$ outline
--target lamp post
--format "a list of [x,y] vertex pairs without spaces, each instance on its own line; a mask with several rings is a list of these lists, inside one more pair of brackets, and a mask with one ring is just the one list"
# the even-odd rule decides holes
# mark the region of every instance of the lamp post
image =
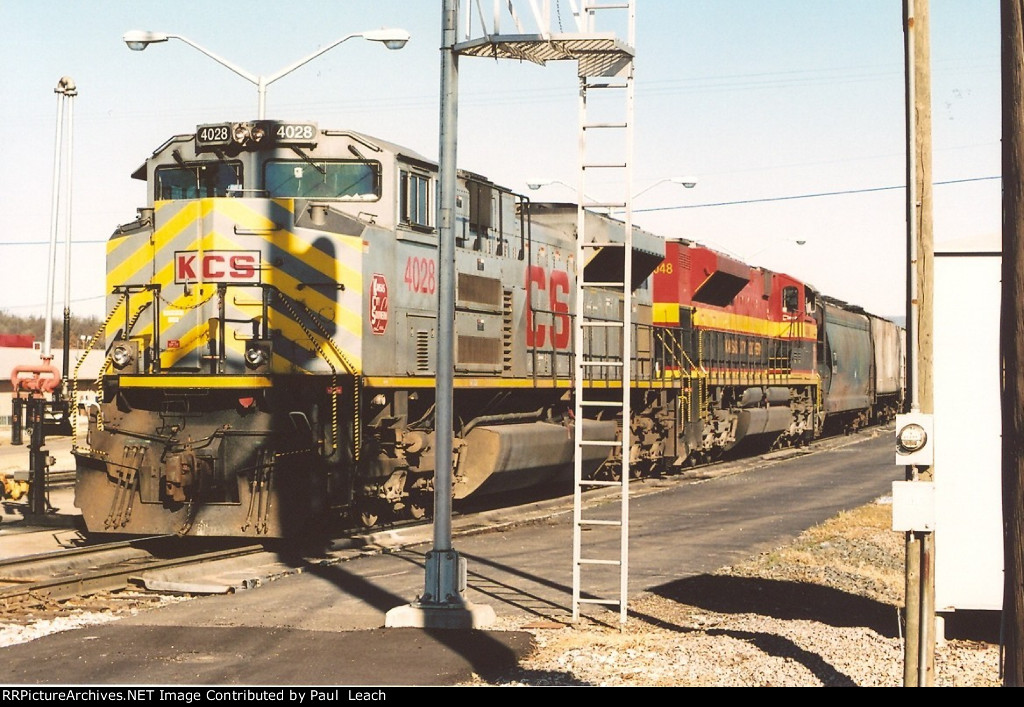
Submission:
[[798,246],[802,246],[806,244],[807,241],[803,239],[781,239],[783,240],[774,241],[762,248],[746,257],[746,260],[749,261],[761,254],[779,245],[790,244],[794,244]]
[[666,182],[670,182],[682,185],[684,188],[691,189],[695,187],[697,183],[696,177],[688,176],[672,176],[657,181],[633,195],[632,199],[634,199],[661,184]]
[[388,49],[394,50],[401,49],[410,40],[410,33],[402,29],[384,28],[349,34],[290,65],[268,76],[253,74],[210,51],[181,35],[137,30],[128,31],[123,37],[124,42],[132,51],[142,51],[152,44],[165,42],[172,38],[186,43],[243,78],[257,86],[258,96],[258,119],[265,119],[265,108],[266,90],[269,85],[344,42],[355,37],[361,37],[367,40],[383,43]]
[[[661,179],[652,184],[633,195],[632,200],[661,184],[667,182],[679,184],[688,189],[694,188],[697,183],[697,179],[689,176],[674,176]],[[560,180],[540,178],[532,178],[527,181],[527,187],[531,190],[537,190],[545,186],[560,185],[568,188],[575,192],[576,188]],[[584,194],[584,198],[591,199],[588,195]]]
[[545,186],[560,185],[564,186],[574,191],[576,190],[576,188],[560,180],[547,179],[541,178],[532,178],[527,181],[528,188],[532,190],[537,190]]

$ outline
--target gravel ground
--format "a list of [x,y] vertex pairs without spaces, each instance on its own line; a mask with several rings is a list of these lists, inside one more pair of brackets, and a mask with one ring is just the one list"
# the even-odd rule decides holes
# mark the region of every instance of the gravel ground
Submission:
[[[632,600],[625,630],[619,630],[617,613],[611,627],[593,621],[571,627],[521,624],[503,618],[500,628],[529,630],[535,635],[536,649],[518,668],[497,679],[473,681],[474,686],[534,686],[557,685],[598,686],[902,686],[904,657],[901,620],[905,576],[903,534],[891,531],[891,499],[885,498],[808,530],[793,543],[710,575],[688,578]],[[952,638],[953,620],[935,649],[935,686],[1001,686],[997,634],[989,625],[960,625],[955,631],[968,637]]]

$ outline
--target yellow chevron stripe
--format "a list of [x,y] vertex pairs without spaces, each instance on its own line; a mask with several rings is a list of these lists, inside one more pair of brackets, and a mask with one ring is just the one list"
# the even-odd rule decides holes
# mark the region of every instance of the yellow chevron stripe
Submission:
[[[314,247],[307,241],[298,237],[291,231],[280,228],[263,214],[253,211],[248,201],[243,199],[216,199],[218,212],[253,231],[266,230],[271,232],[257,236],[245,236],[244,239],[257,237],[292,255],[324,276],[326,282],[343,282],[348,290],[362,291],[362,270],[352,268],[347,265],[345,256],[334,257]],[[359,313],[344,308],[333,299],[320,293],[314,288],[299,290],[300,281],[283,269],[274,268],[264,272],[263,283],[274,285],[289,295],[300,296],[312,310],[326,314],[327,318],[336,322],[340,328],[355,337],[361,336],[362,319]],[[361,253],[362,246],[360,238],[342,237],[332,241],[335,246],[349,250],[353,256]],[[292,213],[295,204],[292,199],[280,199],[273,202]],[[245,239],[232,243],[233,247],[245,248]]]
[[[362,319],[360,313],[343,307],[342,303],[336,301],[318,292],[313,288],[306,288],[298,290],[299,281],[284,271],[276,268],[273,272],[274,277],[267,279],[266,284],[273,284],[284,292],[297,299],[304,300],[307,306],[312,310],[319,313],[328,320],[335,322],[340,329],[357,338],[362,335]],[[361,278],[354,278],[360,282],[358,291],[361,291]]]
[[[282,318],[275,318],[272,323],[274,327],[281,330],[283,337],[287,340],[296,342],[304,346],[311,346],[312,344],[302,327],[288,316]],[[333,353],[330,346],[323,342],[319,332],[313,331],[316,341],[320,344],[323,354],[341,373],[344,369],[344,365]],[[339,346],[357,371],[362,369],[361,356],[356,356],[354,352]],[[297,370],[306,370],[300,368]]]
[[[175,214],[164,224],[153,233],[153,248],[139,248],[134,252],[127,256],[123,262],[115,268],[108,270],[108,280],[115,284],[122,284],[130,282],[150,282],[149,272],[143,279],[138,277],[139,271],[146,265],[152,263],[156,253],[166,248],[167,244],[180,235],[186,229],[194,224],[201,215],[199,202],[185,202],[180,210]],[[183,202],[162,202],[164,208],[169,204],[179,204]],[[155,280],[166,285],[166,280]]]
[[[349,290],[362,291],[361,271],[350,267],[340,258],[334,258],[316,248],[286,229],[276,229],[276,224],[264,215],[253,211],[245,200],[220,198],[201,199],[204,215],[214,210],[246,228],[272,231],[258,236],[244,236],[240,240],[215,232],[206,233],[199,243],[193,242],[187,249],[206,250],[246,248],[245,240],[255,237],[270,243],[301,260],[304,265],[314,268],[329,282],[343,282]],[[359,313],[344,308],[335,301],[311,288],[301,291],[301,297],[311,309],[323,313],[355,338],[361,336],[362,319]],[[263,283],[274,285],[286,293],[297,297],[300,281],[279,267],[264,271]],[[352,238],[340,238],[333,242],[357,255],[361,252],[361,240]],[[167,284],[173,281],[173,262],[156,274],[156,281]],[[274,200],[278,204],[292,212],[292,200]]]
[[[348,289],[356,288],[360,292],[362,288],[361,271],[350,267],[344,261],[348,259],[343,253],[336,257],[332,257],[303,240],[290,231],[280,230],[267,239],[279,248],[300,258],[302,262],[320,272],[330,282],[343,282]],[[353,259],[362,253],[362,240],[354,237],[340,237],[332,241],[332,244],[348,250]]]
[[[157,202],[153,208],[158,212],[176,206],[180,207],[153,234],[153,248],[147,241],[128,255],[120,264],[108,271],[110,285],[122,284],[136,280],[158,284],[166,288],[172,284],[175,276],[173,259],[169,257],[158,271],[140,278],[139,272],[152,262],[156,253],[167,248],[191,228],[195,230],[195,236],[176,249],[200,251],[252,247],[251,238],[270,243],[295,257],[324,276],[324,280],[344,282],[348,289],[358,292],[362,290],[362,277],[360,271],[316,248],[287,229],[279,229],[273,219],[257,211],[244,199],[204,198],[186,202],[167,200]],[[362,335],[362,316],[311,287],[299,290],[300,280],[278,268],[264,270],[263,281],[305,301],[306,305],[336,323],[340,330],[357,339]],[[161,367],[172,367],[207,343],[209,336],[204,325],[199,325],[178,338],[182,346],[161,352]],[[206,219],[214,215],[251,231],[268,231],[254,235],[226,234],[205,226],[197,228],[197,221]],[[170,307],[190,310],[209,293],[197,284],[190,297],[178,296]],[[308,339],[300,326],[285,318],[274,323],[287,331],[288,338],[301,342]],[[362,241],[356,238],[339,238],[335,244],[357,255],[361,253]],[[274,367],[305,371],[279,355],[275,355]],[[134,331],[135,338],[152,337],[153,327],[151,322]],[[293,199],[279,199],[274,203],[291,214],[294,210]],[[327,346],[322,347],[334,365],[339,365]],[[109,247],[112,253],[128,239]],[[244,343],[234,347],[241,353],[244,349]],[[361,366],[347,351],[354,365]],[[170,328],[165,319],[161,329]]]
[[225,216],[244,228],[263,231],[271,231],[278,229],[278,224],[265,214],[256,212],[247,205],[245,199],[225,198],[210,198],[202,200],[210,203],[210,208]]
[[153,261],[154,254],[148,239],[143,240],[137,236],[120,240],[123,245],[126,241],[130,241],[135,245],[132,250],[124,254],[124,258],[115,266],[111,266],[111,256],[118,248],[108,249],[107,281],[108,291],[117,285],[149,283],[151,273],[146,269]]
[[127,243],[133,243],[139,234],[133,234],[131,235],[124,235],[117,237],[110,237],[106,243],[106,253],[108,258],[122,248],[126,247]]
[[[208,341],[208,331],[205,324],[201,324],[189,329],[184,336],[178,336],[179,347],[164,350],[160,352],[161,368],[168,368],[172,367]],[[152,326],[148,326],[144,332],[151,335]]]

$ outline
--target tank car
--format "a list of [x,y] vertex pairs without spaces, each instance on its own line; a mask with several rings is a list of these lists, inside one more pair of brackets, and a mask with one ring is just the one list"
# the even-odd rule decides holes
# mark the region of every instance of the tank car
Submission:
[[[409,149],[360,133],[322,129],[312,122],[258,121],[201,125],[162,144],[132,176],[146,182],[147,204],[110,236],[107,251],[108,316],[103,331],[106,356],[97,385],[99,400],[73,444],[77,465],[76,504],[90,533],[281,537],[308,534],[334,518],[365,526],[427,515],[433,506],[438,279],[438,234],[435,227],[437,164]],[[574,424],[585,425],[587,439],[616,440],[628,423],[632,442],[628,467],[634,474],[663,473],[719,456],[755,436],[780,444],[800,444],[820,434],[828,416],[870,409],[878,388],[848,393],[848,342],[871,330],[870,320],[833,305],[796,278],[748,265],[685,239],[664,239],[636,228],[631,236],[634,293],[588,291],[587,315],[620,320],[623,307],[632,307],[631,417],[572,418],[572,379],[577,205],[534,202],[475,173],[460,170],[457,176],[453,408],[455,420],[453,459],[439,463],[452,473],[455,501],[572,478]],[[589,211],[586,232],[597,243],[624,243],[623,222]],[[614,475],[623,467],[611,444],[583,459],[585,474]],[[616,342],[592,336],[584,341],[589,357],[617,351]],[[582,267],[600,269],[621,247],[599,252]]]

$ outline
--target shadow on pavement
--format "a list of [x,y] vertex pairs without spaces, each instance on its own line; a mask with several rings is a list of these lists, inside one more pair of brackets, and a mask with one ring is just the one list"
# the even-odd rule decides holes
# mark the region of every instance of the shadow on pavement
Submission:
[[785,620],[803,620],[814,621],[837,627],[866,627],[885,637],[894,638],[900,635],[898,607],[815,584],[721,575],[708,575],[704,574],[671,582],[652,589],[652,593],[680,603],[719,613],[730,614],[755,613]]

